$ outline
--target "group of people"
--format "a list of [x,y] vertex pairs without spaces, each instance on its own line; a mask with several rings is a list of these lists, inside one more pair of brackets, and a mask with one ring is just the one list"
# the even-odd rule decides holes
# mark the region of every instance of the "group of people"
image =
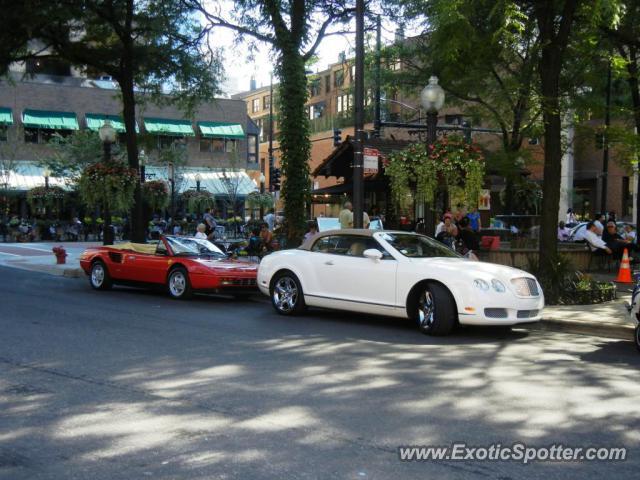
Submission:
[[479,250],[480,246],[478,235],[481,225],[480,215],[477,208],[473,208],[471,212],[467,212],[463,207],[459,207],[454,215],[449,210],[444,213],[439,224],[436,226],[435,237],[436,239],[450,248],[462,254],[468,254],[473,252]]
[[[620,259],[626,249],[630,252],[640,250],[637,244],[636,233],[631,225],[625,224],[621,232],[619,232],[615,212],[610,212],[607,214],[596,214],[595,219],[588,222],[584,228],[578,229],[572,240],[577,241],[585,241],[595,253],[600,254],[612,255],[615,259]],[[558,226],[558,241],[566,241],[570,239],[570,231],[567,225],[575,225],[575,216],[571,217],[573,213],[570,208],[567,214],[567,224],[560,222]]]

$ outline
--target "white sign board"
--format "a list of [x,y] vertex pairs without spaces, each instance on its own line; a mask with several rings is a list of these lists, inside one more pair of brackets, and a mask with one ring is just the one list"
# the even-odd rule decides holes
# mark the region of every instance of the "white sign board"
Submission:
[[365,173],[378,173],[378,164],[379,152],[377,149],[369,148],[364,147],[363,152],[363,159],[364,157],[363,165]]

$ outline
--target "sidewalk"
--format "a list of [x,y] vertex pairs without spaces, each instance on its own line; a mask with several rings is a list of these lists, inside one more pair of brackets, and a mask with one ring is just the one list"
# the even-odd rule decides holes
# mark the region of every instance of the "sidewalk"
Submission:
[[[618,289],[618,299],[614,301],[595,305],[555,306],[545,307],[542,321],[522,326],[529,330],[557,331],[598,336],[632,341],[634,325],[628,320],[628,316],[624,303],[630,301],[633,284],[616,284]],[[79,256],[86,248],[102,245],[97,242],[39,242],[37,243],[22,243],[18,244],[0,243],[0,265],[62,276],[83,278],[85,275],[79,265]],[[51,249],[61,245],[66,249],[68,254],[65,265],[56,265],[56,261]],[[614,281],[616,273],[599,273],[591,276],[600,281]]]

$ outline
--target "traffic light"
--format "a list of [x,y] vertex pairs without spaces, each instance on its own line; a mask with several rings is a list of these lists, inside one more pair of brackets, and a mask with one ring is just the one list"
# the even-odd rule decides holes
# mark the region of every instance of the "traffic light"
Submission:
[[341,138],[341,130],[336,128],[334,128],[333,131],[333,143],[334,147],[340,145],[342,141]]
[[281,172],[279,168],[274,168],[272,173],[271,182],[270,180],[271,189],[274,191],[279,191],[281,186]]

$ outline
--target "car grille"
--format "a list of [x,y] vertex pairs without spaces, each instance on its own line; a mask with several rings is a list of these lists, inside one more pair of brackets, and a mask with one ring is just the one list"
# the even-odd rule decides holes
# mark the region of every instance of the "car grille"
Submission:
[[521,319],[532,318],[536,317],[539,313],[539,310],[521,310],[517,311],[517,318]]
[[491,318],[506,318],[508,317],[508,313],[506,309],[502,308],[485,308],[484,312],[486,317]]
[[524,297],[535,297],[539,296],[539,291],[537,283],[535,279],[523,277],[511,279],[511,283],[514,287],[517,295]]

